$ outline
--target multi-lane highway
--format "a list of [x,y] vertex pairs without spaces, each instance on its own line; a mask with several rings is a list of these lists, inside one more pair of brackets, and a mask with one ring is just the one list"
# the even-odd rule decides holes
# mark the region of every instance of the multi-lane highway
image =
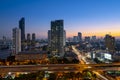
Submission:
[[92,70],[94,74],[95,73],[99,78],[100,76],[100,79],[104,80],[108,80],[105,76],[101,75],[100,71],[101,72],[108,70],[120,70],[120,63],[103,64],[94,64],[90,62],[88,63],[90,64],[84,64],[87,63],[84,56],[80,55],[80,54],[77,49],[73,46],[73,49],[74,51],[78,56],[80,63],[81,64],[47,64],[31,65],[16,65],[4,66],[0,66],[0,73],[3,73],[14,72],[12,73],[17,72],[32,72],[41,71],[45,71],[60,72],[78,72],[82,71],[86,69]]
[[[109,67],[110,65],[110,64],[99,64],[99,65],[93,64],[43,64],[41,65],[18,65],[4,66],[0,66],[0,72],[2,73],[6,72],[4,73],[9,72],[25,72],[40,71],[40,70],[47,71],[63,71],[61,72],[68,71],[81,71],[85,69],[96,70],[96,71],[103,70],[101,71],[108,70],[120,70],[120,67]],[[114,63],[113,65],[112,63],[111,66],[116,66],[117,65],[118,66],[118,63]],[[95,65],[98,67],[96,68],[95,69]],[[104,65],[104,67],[102,66]]]

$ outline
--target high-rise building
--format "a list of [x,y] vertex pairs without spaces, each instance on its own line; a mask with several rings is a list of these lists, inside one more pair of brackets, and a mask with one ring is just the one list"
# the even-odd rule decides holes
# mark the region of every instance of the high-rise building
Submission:
[[31,40],[30,33],[28,33],[27,36],[27,41],[30,41]]
[[[54,20],[56,21],[51,21],[51,30],[47,32],[49,33],[48,36],[48,39],[50,39],[50,42],[49,42],[51,46],[50,45],[51,49],[51,52],[54,54],[56,54],[60,56],[61,57],[65,56],[64,55],[64,51],[65,39],[66,39],[65,36],[66,38],[65,34],[66,34],[64,30],[64,25],[63,20]],[[51,33],[51,35],[49,35],[50,34]]]
[[35,41],[36,40],[36,36],[35,33],[32,33],[32,41]]
[[21,41],[24,41],[25,39],[25,19],[26,18],[22,17],[19,22],[19,27],[21,30]]
[[78,36],[73,36],[73,42],[78,42]]
[[23,16],[19,21],[19,28],[21,31],[21,50],[24,51],[25,45],[24,43],[25,39],[25,18]]
[[115,37],[110,36],[112,35],[107,34],[105,37],[105,44],[106,48],[109,52],[114,53],[115,51]]
[[65,47],[66,43],[66,31],[64,29],[63,36],[63,44]]
[[18,28],[14,28],[13,31],[13,44],[14,54],[12,55],[14,55],[21,51],[21,30]]
[[48,30],[48,46],[51,47],[51,30]]
[[80,32],[78,32],[78,41],[81,42],[82,40],[82,33]]

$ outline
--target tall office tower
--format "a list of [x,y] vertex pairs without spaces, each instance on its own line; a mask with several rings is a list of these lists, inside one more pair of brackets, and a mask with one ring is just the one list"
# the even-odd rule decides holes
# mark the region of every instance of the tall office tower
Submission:
[[51,47],[51,30],[48,30],[48,46]]
[[30,33],[28,33],[27,36],[27,41],[30,41],[31,40]]
[[82,40],[82,33],[80,32],[78,32],[78,41],[81,42]]
[[63,37],[65,37],[64,26],[63,20],[54,20],[56,21],[51,21],[51,32],[49,30],[49,33],[51,33],[51,37],[50,35],[49,35],[51,39],[50,41],[51,45],[51,52],[54,54],[56,54],[60,56],[61,57],[65,56],[64,55],[64,44],[65,46],[64,42],[65,38]]
[[23,16],[19,21],[19,29],[21,29],[21,50],[24,51],[25,45],[24,43],[25,39],[25,18]]
[[22,17],[19,22],[19,27],[21,30],[21,41],[24,41],[25,39],[25,19],[26,18]]
[[14,54],[12,55],[14,55],[21,51],[21,30],[18,28],[14,28],[13,31],[13,44]]
[[32,33],[32,41],[35,41],[36,40],[36,36],[35,33]]
[[112,35],[107,34],[104,39],[105,39],[105,44],[106,48],[109,52],[114,53],[115,51],[115,37],[110,36]]

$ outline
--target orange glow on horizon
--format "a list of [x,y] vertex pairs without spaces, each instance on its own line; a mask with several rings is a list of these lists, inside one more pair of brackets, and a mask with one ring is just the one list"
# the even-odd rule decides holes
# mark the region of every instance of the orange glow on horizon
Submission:
[[[95,32],[89,33],[85,32],[87,33],[83,32],[84,33],[80,32],[82,33],[82,37],[89,36],[104,37],[106,34],[109,34],[115,37],[120,37],[120,32],[108,32],[110,33],[102,32]],[[76,33],[67,33],[67,35],[65,36],[69,37],[78,36],[78,33],[74,32]]]

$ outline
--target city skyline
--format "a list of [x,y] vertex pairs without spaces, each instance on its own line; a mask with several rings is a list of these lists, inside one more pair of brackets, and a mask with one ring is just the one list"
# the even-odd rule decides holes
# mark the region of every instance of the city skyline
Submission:
[[50,28],[50,21],[53,20],[63,19],[64,21],[64,29],[65,27],[67,37],[77,36],[77,33],[80,32],[82,33],[83,37],[86,36],[95,36],[93,35],[100,36],[105,36],[105,34],[110,34],[116,37],[120,37],[120,12],[119,7],[120,7],[119,3],[120,1],[116,0],[75,0],[77,1],[72,0],[68,1],[69,0],[58,0],[60,1],[52,0],[35,0],[37,1],[32,0],[26,1],[28,0],[12,0],[14,1],[9,0],[3,1],[5,0],[1,0],[0,3],[0,14],[1,12],[0,18],[1,16],[0,23],[0,38],[2,38],[2,36],[12,37],[12,28],[17,27],[19,27],[19,21],[21,17],[25,17],[25,27],[26,33],[24,34],[31,33],[35,33],[37,38],[47,38],[47,32]]

